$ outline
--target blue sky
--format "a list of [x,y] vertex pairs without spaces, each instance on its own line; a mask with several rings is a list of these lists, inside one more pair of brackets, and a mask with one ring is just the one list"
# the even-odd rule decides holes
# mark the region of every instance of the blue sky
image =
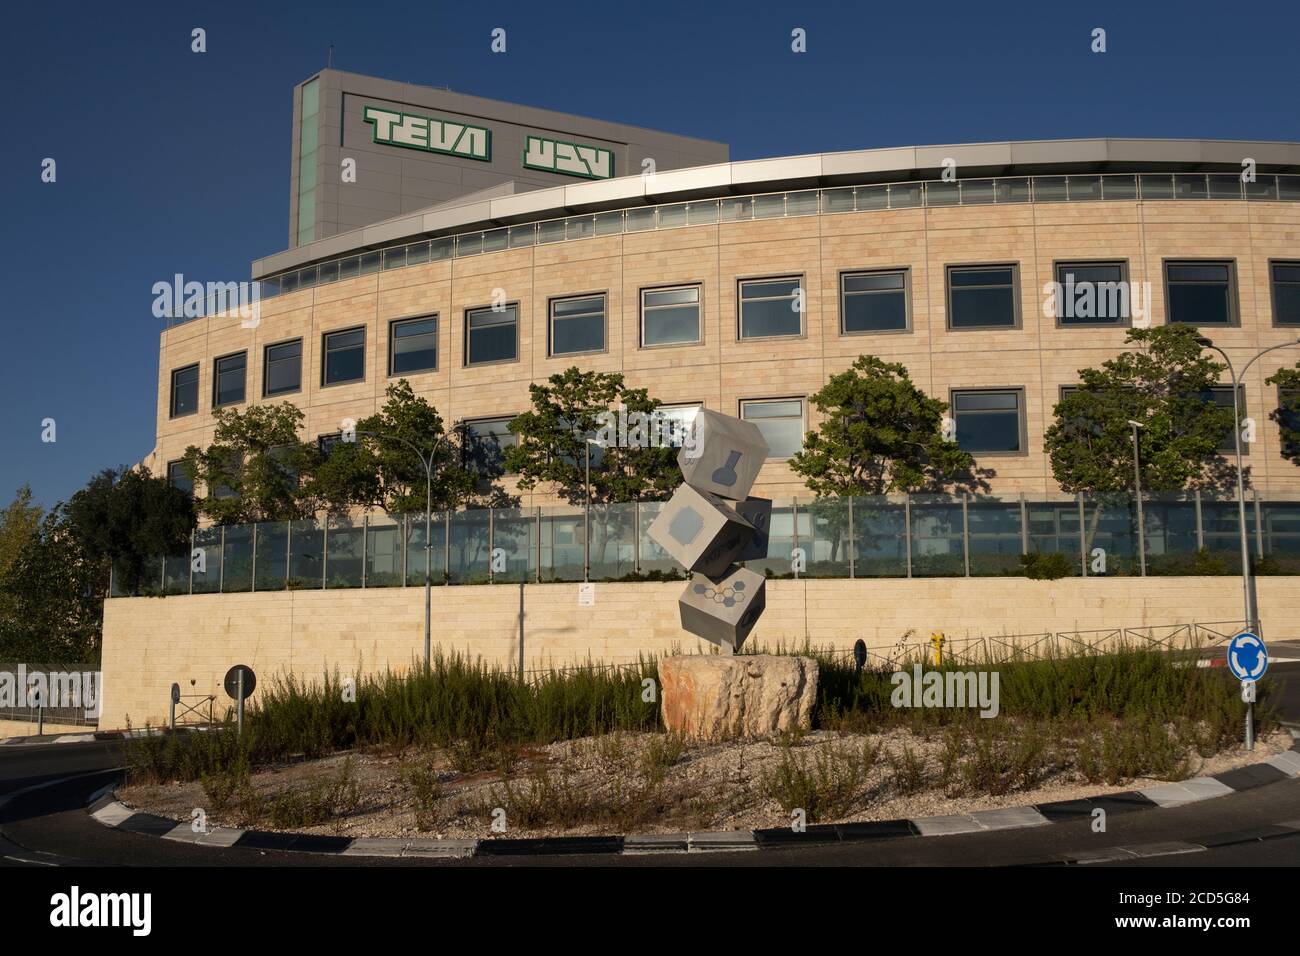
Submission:
[[[895,145],[1090,136],[1300,140],[1300,84],[1294,55],[1300,8],[1288,4],[1111,3],[877,4],[706,0],[641,3],[334,3],[122,3],[12,4],[0,42],[0,101],[7,131],[0,143],[0,332],[0,506],[26,481],[46,505],[67,497],[100,468],[137,461],[153,448],[159,323],[151,313],[153,283],[178,272],[217,279],[247,279],[250,260],[286,247],[292,86],[323,66],[330,43],[342,69],[725,141],[736,159]],[[493,27],[507,29],[508,53],[494,56],[488,46]],[[207,30],[208,53],[190,53],[190,30]],[[1108,52],[1090,53],[1090,32],[1106,28]],[[790,31],[807,30],[808,53],[790,52]],[[57,183],[39,181],[44,157],[57,159]],[[57,421],[57,442],[40,441],[44,418]]]

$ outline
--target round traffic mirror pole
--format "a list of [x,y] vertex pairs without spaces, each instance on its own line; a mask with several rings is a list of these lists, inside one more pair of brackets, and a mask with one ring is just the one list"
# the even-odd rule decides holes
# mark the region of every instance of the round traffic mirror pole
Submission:
[[238,736],[242,737],[242,733],[244,718],[244,671],[242,668],[238,671],[237,678],[237,732]]

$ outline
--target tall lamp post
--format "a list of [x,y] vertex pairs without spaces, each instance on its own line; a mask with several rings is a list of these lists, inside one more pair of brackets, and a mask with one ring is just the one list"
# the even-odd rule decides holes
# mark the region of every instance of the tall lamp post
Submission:
[[1239,525],[1244,607],[1246,628],[1257,634],[1259,630],[1258,614],[1250,581],[1250,568],[1244,493],[1241,424],[1239,404],[1240,383],[1252,365],[1264,355],[1276,350],[1300,344],[1300,339],[1265,348],[1252,357],[1243,368],[1239,376],[1226,352],[1205,336],[1199,336],[1197,341],[1201,346],[1219,353],[1227,365],[1232,381],[1234,420],[1234,442],[1236,465],[1236,478],[1239,512]]
[[1137,546],[1141,577],[1146,575],[1144,518],[1140,474],[1140,457],[1138,431],[1146,426],[1134,420],[1127,420],[1131,427],[1134,458],[1134,469],[1136,500],[1136,508],[1138,524],[1138,539]]
[[427,669],[431,661],[431,563],[432,552],[431,529],[431,489],[434,460],[440,446],[450,438],[452,431],[448,431],[438,438],[426,455],[424,451],[413,443],[399,436],[360,430],[356,430],[353,435],[367,435],[382,441],[393,441],[401,443],[415,452],[426,473],[426,522],[425,549],[426,565],[425,569],[424,632],[424,661]]

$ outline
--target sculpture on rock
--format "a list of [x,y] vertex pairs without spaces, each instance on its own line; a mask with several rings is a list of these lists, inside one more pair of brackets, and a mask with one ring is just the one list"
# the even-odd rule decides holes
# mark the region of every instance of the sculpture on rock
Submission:
[[739,566],[737,562],[766,558],[771,500],[748,497],[769,450],[757,426],[749,422],[701,408],[692,425],[690,434],[677,459],[685,480],[648,529],[651,538],[691,573],[691,579],[678,603],[683,628],[731,653],[737,652],[765,608],[765,576]]

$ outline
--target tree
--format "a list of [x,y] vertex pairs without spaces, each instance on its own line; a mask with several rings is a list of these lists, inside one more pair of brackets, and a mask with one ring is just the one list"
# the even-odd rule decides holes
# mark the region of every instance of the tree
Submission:
[[107,575],[102,566],[88,559],[72,531],[60,505],[47,514],[10,564],[0,571],[0,660],[19,660],[46,665],[97,664],[99,659],[103,602],[107,588]]
[[[874,496],[923,490],[939,491],[960,480],[975,481],[973,457],[943,436],[943,419],[949,405],[927,395],[912,382],[904,364],[886,362],[875,356],[860,355],[849,369],[834,376],[809,400],[823,416],[819,428],[806,434],[803,447],[790,461],[791,469],[805,478],[805,484],[820,498]],[[835,503],[820,501],[813,504],[813,512],[825,524],[832,540],[832,560],[836,560],[848,522],[847,510]]]
[[1226,366],[1207,357],[1197,340],[1200,331],[1190,326],[1171,325],[1128,331],[1127,342],[1139,346],[1093,368],[1080,369],[1081,386],[1055,405],[1054,421],[1045,432],[1045,444],[1055,479],[1065,491],[1098,495],[1083,549],[1090,552],[1103,510],[1134,488],[1134,465],[1131,420],[1139,422],[1140,471],[1143,491],[1169,492],[1200,484],[1218,485],[1226,476],[1218,446],[1234,426],[1232,411],[1205,398]]
[[954,442],[943,437],[943,420],[948,404],[928,396],[912,382],[905,366],[862,354],[849,369],[832,377],[810,400],[824,418],[816,430],[806,434],[803,448],[790,461],[790,468],[805,478],[807,486],[819,497],[877,495],[926,489],[937,491],[972,472],[974,459]]
[[36,537],[40,529],[43,510],[39,505],[33,505],[30,486],[24,484],[18,490],[14,499],[0,514],[0,576],[10,566],[31,540]]
[[275,405],[254,405],[243,410],[217,409],[214,413],[217,422],[213,443],[205,449],[189,446],[182,460],[184,469],[197,486],[201,483],[204,495],[196,501],[202,514],[217,524],[227,524],[312,518],[321,504],[309,491],[311,476],[323,458],[316,444],[298,439],[304,419],[302,411],[288,402]]
[[571,504],[584,504],[588,497],[597,510],[597,537],[593,545],[597,561],[602,558],[618,514],[614,504],[667,498],[682,480],[676,461],[678,449],[667,444],[637,440],[591,448],[590,485],[586,476],[586,443],[609,430],[610,414],[622,414],[627,422],[634,416],[651,416],[662,404],[644,389],[627,388],[622,373],[585,372],[573,367],[550,377],[546,384],[530,384],[531,409],[514,418],[508,425],[519,441],[505,453],[505,466],[518,474],[518,487],[527,490],[545,483]]
[[1273,375],[1266,379],[1266,384],[1278,386],[1280,394],[1279,406],[1270,413],[1270,419],[1279,425],[1281,436],[1281,452],[1283,457],[1295,464],[1300,465],[1300,362],[1295,367],[1281,369]]
[[500,475],[501,469],[484,460],[482,468],[472,467],[471,454],[463,445],[463,436],[447,438],[443,418],[425,398],[415,396],[409,381],[402,379],[386,387],[386,402],[378,412],[356,423],[357,442],[336,442],[305,487],[309,495],[337,514],[354,505],[366,508],[379,508],[392,515],[424,512],[426,505],[426,472],[412,446],[426,454],[433,452],[434,465],[431,494],[434,510],[449,510],[471,502],[484,487],[483,481]]
[[148,469],[123,467],[115,471],[109,468],[93,478],[86,487],[73,495],[65,508],[66,520],[58,525],[60,533],[66,530],[71,542],[106,587],[110,566],[122,593],[134,593],[143,587],[147,589],[158,581],[159,556],[189,551],[189,537],[195,526],[195,506],[191,497],[164,478],[152,476]]

